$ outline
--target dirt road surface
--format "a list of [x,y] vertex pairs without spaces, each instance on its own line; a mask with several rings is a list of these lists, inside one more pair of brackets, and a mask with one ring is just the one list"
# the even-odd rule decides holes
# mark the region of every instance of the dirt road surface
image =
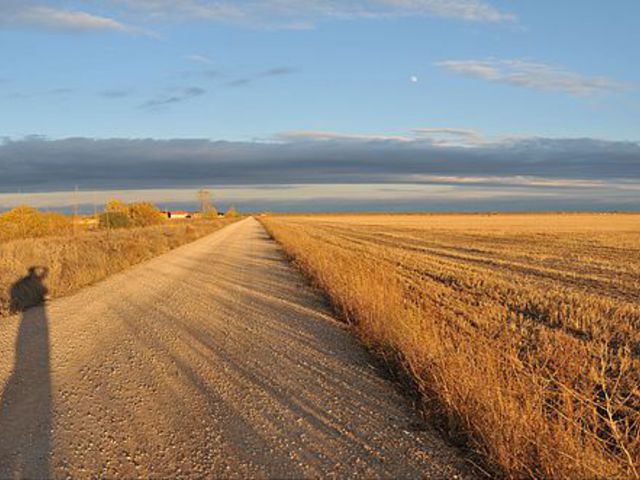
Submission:
[[255,219],[249,218],[207,237],[110,278],[73,296],[56,300],[0,322],[0,478],[77,477],[196,477],[237,478],[364,477],[445,478],[464,477],[462,460],[417,418],[410,404],[372,364],[371,357],[333,316],[322,296],[308,287]]

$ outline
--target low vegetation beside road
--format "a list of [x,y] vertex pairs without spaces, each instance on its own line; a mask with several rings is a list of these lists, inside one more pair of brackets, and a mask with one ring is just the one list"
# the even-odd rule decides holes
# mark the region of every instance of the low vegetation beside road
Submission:
[[0,242],[29,238],[35,238],[58,235],[68,235],[73,233],[74,225],[72,216],[49,212],[42,212],[27,206],[20,206],[6,212],[0,213]]
[[159,214],[159,210],[148,204],[134,204],[134,208],[118,203],[119,214],[113,209],[106,213],[110,222],[116,217],[121,224],[126,221],[126,228],[115,228],[115,223],[90,228],[80,221],[75,226],[70,216],[39,212],[28,207],[21,207],[0,216],[0,317],[30,306],[31,300],[27,291],[23,299],[11,299],[11,287],[26,276],[30,268],[35,267],[47,271],[46,285],[50,298],[66,295],[140,262],[144,261],[209,234],[237,220],[237,215],[224,218],[166,222]]
[[640,215],[553,214],[531,215],[266,216],[260,220],[286,251],[328,294],[333,303],[369,346],[406,370],[420,390],[427,413],[452,436],[483,456],[489,468],[515,478],[638,478],[640,454]]

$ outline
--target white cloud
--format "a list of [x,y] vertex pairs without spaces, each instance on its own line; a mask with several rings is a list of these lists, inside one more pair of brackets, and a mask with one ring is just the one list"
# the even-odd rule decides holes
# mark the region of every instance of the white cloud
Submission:
[[489,144],[491,141],[484,137],[478,132],[474,130],[450,128],[418,128],[413,130],[414,135],[420,139],[430,140],[432,144],[440,146],[476,146]]
[[495,22],[512,21],[516,19],[515,15],[502,12],[486,2],[478,0],[379,0],[371,3],[377,3],[408,12],[413,11],[417,13],[425,13],[437,16],[462,19],[462,20],[473,21]]
[[480,185],[503,186],[532,187],[559,188],[584,188],[588,189],[595,188],[599,188],[610,185],[606,182],[595,180],[573,179],[557,179],[531,176],[519,175],[509,177],[499,176],[461,176],[423,175],[411,175],[408,180],[420,183],[427,183],[453,185]]
[[522,60],[492,60],[449,60],[437,62],[436,65],[454,73],[466,76],[478,78],[491,82],[544,91],[558,91],[577,96],[586,96],[628,90],[629,86],[605,77],[588,77],[557,67],[540,63],[535,63]]
[[185,55],[185,59],[191,62],[198,63],[206,65],[212,65],[213,63],[212,59],[204,55],[196,54],[191,54],[186,56]]
[[91,31],[109,31],[132,32],[136,30],[111,18],[95,15],[81,11],[59,9],[47,6],[31,5],[24,5],[11,3],[7,6],[0,5],[0,27],[22,27],[74,32]]
[[382,141],[386,140],[395,141],[411,141],[415,139],[412,136],[400,135],[366,134],[354,134],[325,131],[292,131],[281,133],[275,136],[276,140],[289,141],[351,141]]
[[296,0],[131,0],[111,0],[117,3],[126,5],[130,10],[145,14],[149,20],[161,19],[211,20],[235,23],[256,24],[292,28],[307,28],[316,20],[322,19],[389,18],[408,16],[431,16],[475,22],[506,22],[516,20],[515,15],[501,11],[484,0]]
[[398,134],[372,134],[346,133],[327,131],[295,131],[280,133],[274,139],[282,141],[383,141],[406,142],[421,142],[440,147],[474,147],[509,142],[510,138],[488,138],[476,131],[467,129],[445,128],[417,128]]
[[[0,0],[0,28],[34,28],[68,32],[115,31],[153,35],[149,32],[129,25],[128,20],[149,23],[183,21],[215,21],[250,26],[297,29],[311,28],[315,22],[330,19],[343,20],[430,16],[474,22],[506,22],[515,20],[516,16],[501,11],[484,0],[109,0],[102,2],[85,2],[91,5],[99,5],[102,11],[111,9],[116,16],[105,16],[78,9],[68,9],[62,0]],[[206,63],[207,57],[200,55],[189,55],[190,60]],[[128,22],[119,21],[120,17],[125,18]]]

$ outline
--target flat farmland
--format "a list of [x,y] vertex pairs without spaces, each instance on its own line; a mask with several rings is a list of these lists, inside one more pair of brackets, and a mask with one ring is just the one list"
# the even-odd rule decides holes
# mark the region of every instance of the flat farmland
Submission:
[[262,223],[300,267],[314,279],[367,345],[408,372],[421,395],[424,412],[454,439],[482,457],[488,469],[515,477],[638,477],[640,445],[640,214],[480,214],[476,215],[322,215],[261,217]]

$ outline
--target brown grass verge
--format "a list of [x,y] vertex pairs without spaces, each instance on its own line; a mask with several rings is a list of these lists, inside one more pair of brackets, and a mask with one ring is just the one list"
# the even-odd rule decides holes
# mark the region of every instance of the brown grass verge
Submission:
[[[606,232],[590,233],[564,221],[555,230],[537,218],[493,219],[499,224],[492,232],[483,228],[480,216],[470,229],[469,219],[406,219],[403,226],[393,219],[332,218],[328,217],[265,217],[260,220],[295,263],[315,280],[362,339],[373,350],[398,363],[414,380],[423,398],[425,412],[450,435],[481,455],[492,472],[515,478],[638,478],[640,407],[638,355],[640,315],[637,268],[633,253],[638,249],[638,231],[625,220],[616,229],[615,218],[594,220],[594,231],[606,224]],[[579,217],[577,223],[591,222],[590,217]],[[508,222],[525,222],[517,229]]]
[[106,231],[86,232],[76,235],[18,240],[0,243],[0,317],[8,315],[14,311],[26,308],[41,300],[41,295],[30,291],[30,283],[37,287],[38,282],[23,281],[11,297],[12,286],[25,279],[29,268],[36,267],[48,270],[46,285],[49,296],[53,298],[66,295],[135,264],[145,261],[209,234],[235,221],[234,218],[206,221],[184,222],[146,227]]

